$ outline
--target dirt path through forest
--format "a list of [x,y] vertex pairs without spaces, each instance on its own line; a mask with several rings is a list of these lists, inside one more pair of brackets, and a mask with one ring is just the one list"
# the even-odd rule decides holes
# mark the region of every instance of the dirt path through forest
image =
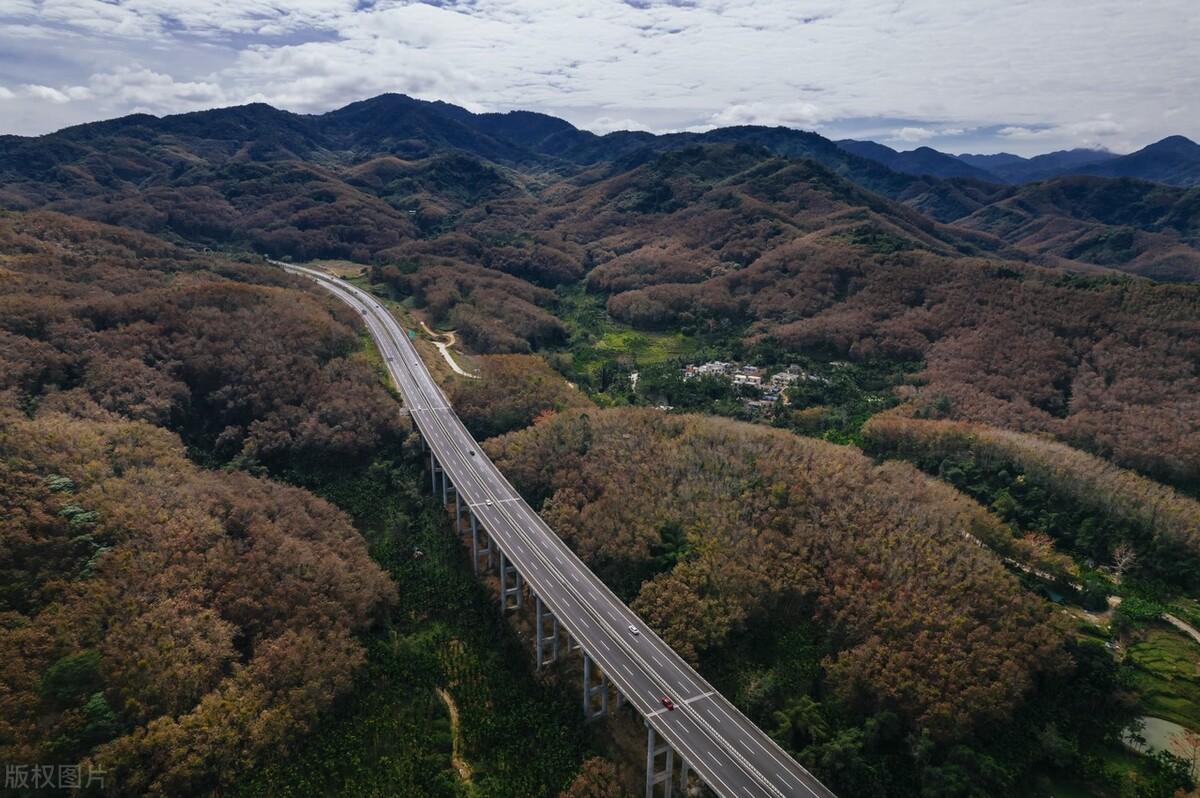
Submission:
[[[443,333],[436,333],[422,319],[419,324],[434,340],[433,342],[445,360],[455,373],[474,379],[479,379],[476,375],[471,374],[460,367],[449,352],[449,348],[458,344],[454,331],[450,331]],[[443,341],[439,339],[447,339]]]
[[1169,613],[1164,613],[1162,618],[1176,628],[1188,635],[1198,643],[1200,643],[1200,631],[1181,619]]
[[452,764],[458,774],[461,781],[467,784],[471,784],[473,773],[471,766],[461,757],[459,717],[457,705],[450,694],[444,688],[436,688],[436,692],[447,708],[449,714],[452,739],[452,751],[451,758]]

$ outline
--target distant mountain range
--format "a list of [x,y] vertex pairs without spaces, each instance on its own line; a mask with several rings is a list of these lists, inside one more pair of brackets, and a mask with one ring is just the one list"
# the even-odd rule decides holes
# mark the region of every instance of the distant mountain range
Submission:
[[873,141],[841,140],[836,144],[847,152],[876,161],[894,171],[916,176],[929,176],[941,178],[966,178],[1003,184],[1025,184],[1060,177],[1083,175],[1107,177],[1127,177],[1181,187],[1200,186],[1200,145],[1179,135],[1166,138],[1128,155],[1122,156],[1102,150],[1084,149],[1063,150],[1027,158],[1009,153],[952,155],[926,147],[905,151],[899,151]]
[[[886,226],[934,251],[1003,253],[1008,258],[1032,258],[1045,265],[1101,265],[1160,280],[1200,280],[1200,189],[1188,187],[1200,184],[1200,145],[1176,136],[1124,157],[1085,149],[1025,158],[1010,154],[953,156],[925,147],[901,153],[873,142],[832,141],[815,133],[781,127],[735,126],[699,133],[654,134],[628,131],[597,135],[553,116],[525,111],[477,114],[453,105],[386,93],[321,115],[301,115],[257,104],[160,117],[141,114],[77,126],[39,137],[0,136],[0,210],[44,208],[136,228],[203,245],[238,243],[263,251],[305,257],[373,258],[410,240],[430,238],[469,213],[499,214],[503,204],[522,203],[538,185],[597,185],[674,153],[737,150],[740,164],[766,163],[773,158],[810,161],[822,168],[804,179],[827,183],[849,217],[888,218]],[[658,207],[657,189],[647,185],[635,208]],[[728,156],[694,157],[710,167]],[[531,222],[525,219],[501,235],[512,236]],[[803,173],[776,169],[779,176]]]

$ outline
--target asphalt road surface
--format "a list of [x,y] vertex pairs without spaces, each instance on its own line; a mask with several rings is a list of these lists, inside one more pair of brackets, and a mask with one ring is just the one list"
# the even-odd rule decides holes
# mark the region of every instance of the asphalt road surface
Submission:
[[[534,592],[636,710],[707,785],[724,798],[780,798],[787,796],[830,798],[834,795],[701,677],[624,604],[575,555],[518,494],[471,437],[428,372],[403,328],[375,297],[342,280],[305,267],[280,263],[285,269],[311,278],[360,312],[417,427],[470,510]],[[669,712],[661,702],[666,695],[676,707]],[[640,630],[637,636],[629,631],[631,624]]]

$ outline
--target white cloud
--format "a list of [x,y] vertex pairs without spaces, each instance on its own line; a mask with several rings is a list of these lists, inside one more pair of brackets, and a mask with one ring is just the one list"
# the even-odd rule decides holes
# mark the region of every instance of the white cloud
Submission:
[[0,100],[6,100],[14,98],[16,96],[15,93],[3,86],[0,86]]
[[47,86],[35,84],[26,84],[24,88],[26,96],[38,100],[61,104],[69,103],[74,99],[84,99],[86,90],[81,87],[73,87],[62,90]]
[[628,118],[618,119],[606,116],[601,116],[582,126],[584,128],[600,135],[618,131],[647,131],[652,130],[649,126],[639,121]]
[[938,135],[937,131],[929,128],[908,126],[898,129],[892,132],[890,139],[898,141],[911,142],[923,141],[934,137]]
[[171,76],[141,67],[120,67],[113,72],[94,75],[90,82],[90,93],[110,103],[138,111],[166,112],[208,107],[224,102],[225,96],[218,84],[209,82],[177,82]]
[[1019,126],[1006,126],[997,131],[997,135],[1005,139],[1027,141],[1046,141],[1065,142],[1073,146],[1104,146],[1112,143],[1117,138],[1126,134],[1126,127],[1113,119],[1111,114],[1104,114],[1097,117],[1081,121],[1062,124],[1033,127]]
[[[27,83],[67,95],[72,103],[21,93],[22,112],[5,118],[27,132],[141,108],[171,109],[258,99],[299,111],[318,112],[384,91],[397,91],[489,109],[553,110],[587,127],[590,120],[639,121],[659,130],[734,124],[779,124],[807,128],[858,118],[905,120],[882,128],[902,143],[1004,124],[1010,129],[994,141],[1034,149],[1086,140],[1143,139],[1200,128],[1200,60],[1181,57],[1195,40],[1191,0],[1131,4],[1124,0],[1098,0],[1085,6],[1065,0],[984,0],[948,5],[942,0],[857,0],[694,0],[688,3],[536,0],[382,0],[374,4],[339,0],[7,0],[0,11],[0,49],[23,49],[20,75],[0,69],[0,83]],[[103,78],[120,74],[123,64],[158,76]],[[69,97],[71,86],[92,88],[92,99]]]
[[806,102],[794,102],[779,104],[766,102],[751,102],[734,104],[713,114],[702,125],[709,128],[737,125],[758,125],[798,127],[810,128],[830,118],[828,114],[814,104]]
[[967,128],[957,127],[944,127],[907,126],[889,131],[884,137],[884,140],[911,143],[926,141],[934,138],[950,136],[959,136],[967,132]]

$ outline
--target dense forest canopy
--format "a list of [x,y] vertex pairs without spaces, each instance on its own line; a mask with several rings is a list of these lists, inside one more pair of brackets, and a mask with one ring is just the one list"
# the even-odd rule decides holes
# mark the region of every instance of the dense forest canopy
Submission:
[[[1066,517],[1060,520],[1053,515],[1023,519],[1021,526],[1065,534],[1064,546],[1106,563],[1122,545],[1133,545],[1142,556],[1138,568],[1194,590],[1200,577],[1200,502],[1162,485],[1063,444],[1033,436],[975,424],[906,418],[888,413],[871,419],[864,428],[864,441],[868,450],[903,457],[932,472],[944,474],[967,465],[985,472],[1009,474],[1012,483],[1007,491],[1040,489],[1047,492],[1046,504]],[[1002,509],[1013,501],[1000,495],[991,498],[991,506]]]
[[720,648],[745,627],[766,624],[776,611],[800,603],[828,627],[836,649],[826,662],[830,689],[866,713],[889,709],[935,736],[961,734],[982,721],[1007,717],[1043,672],[1066,666],[1060,637],[1046,612],[993,557],[964,537],[962,531],[989,527],[995,521],[970,500],[898,463],[879,466],[849,449],[772,430],[705,417],[667,416],[650,410],[566,411],[536,426],[488,442],[489,451],[523,494],[544,501],[541,511],[553,528],[599,573],[633,599],[633,606],[680,652],[694,660]]
[[106,769],[130,794],[179,794],[221,789],[265,755],[297,738],[348,688],[365,655],[358,637],[395,599],[395,586],[367,555],[366,545],[343,513],[310,493],[237,472],[201,471],[184,453],[202,461],[284,471],[302,470],[310,463],[348,463],[406,432],[393,403],[369,367],[348,355],[359,347],[352,316],[319,296],[286,287],[293,281],[274,270],[192,253],[139,233],[48,213],[0,217],[0,494],[2,498],[0,632],[5,690],[0,697],[0,757],[11,762],[91,762]]
[[448,389],[448,396],[458,415],[476,438],[483,439],[529,426],[544,415],[571,408],[595,406],[584,394],[570,385],[540,357],[525,355],[489,355],[476,358],[480,368],[479,379],[455,377]]
[[0,334],[4,339],[0,397],[5,405],[29,411],[44,406],[87,416],[109,413],[166,426],[179,432],[187,443],[225,459],[239,454],[251,462],[296,464],[305,458],[356,457],[405,430],[385,391],[365,364],[345,357],[359,346],[352,313],[322,297],[284,287],[302,284],[269,267],[227,261],[178,249],[146,235],[58,215],[38,214],[0,216],[0,246],[6,289],[0,300]]
[[368,558],[363,542],[342,512],[305,492],[236,473],[203,472],[186,460],[178,437],[142,422],[81,420],[46,411],[31,421],[6,409],[0,422],[3,465],[4,628],[0,636],[4,674],[0,751],[8,762],[75,762],[84,757],[109,773],[128,793],[177,794],[205,791],[230,782],[265,751],[301,735],[349,684],[364,655],[354,634],[369,625],[394,594],[394,585]]

